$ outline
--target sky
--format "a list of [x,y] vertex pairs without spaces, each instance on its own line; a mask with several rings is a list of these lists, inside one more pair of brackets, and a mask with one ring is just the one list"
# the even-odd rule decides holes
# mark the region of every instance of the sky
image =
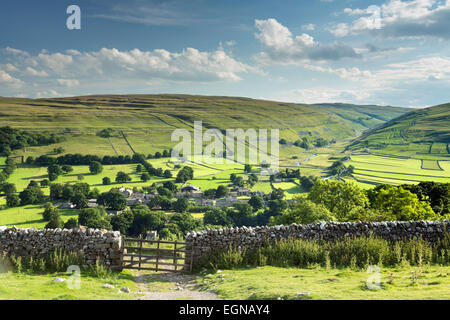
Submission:
[[[299,103],[328,103],[333,102],[386,105],[417,108],[426,107],[450,102],[450,0],[295,0],[272,1],[266,0],[195,0],[185,1],[129,0],[125,1],[113,0],[2,0],[0,4],[0,96],[37,98],[99,94],[141,94],[174,93],[245,97]],[[70,5],[77,5],[80,10],[80,29],[69,29],[66,21],[73,22],[73,11],[66,13]]]

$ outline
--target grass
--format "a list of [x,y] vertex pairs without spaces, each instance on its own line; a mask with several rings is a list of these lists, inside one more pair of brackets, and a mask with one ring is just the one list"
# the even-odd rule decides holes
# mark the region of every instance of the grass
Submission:
[[[371,274],[364,270],[339,269],[333,268],[327,269],[319,267],[303,268],[285,268],[266,266],[259,268],[247,268],[224,270],[220,273],[206,275],[197,282],[202,290],[213,290],[221,297],[228,300],[253,300],[270,299],[275,300],[279,298],[290,300],[303,299],[322,300],[326,299],[333,300],[407,300],[411,299],[424,300],[450,300],[450,272],[448,267],[438,266],[426,266],[422,268],[380,268],[380,289],[369,289],[366,284]],[[309,292],[310,296],[296,296],[296,293]],[[416,279],[412,277],[413,273],[417,275]]]
[[[42,214],[44,210],[43,205],[29,205],[21,207],[15,208],[11,208],[0,210],[0,226],[16,226],[20,228],[27,228],[34,227],[40,229],[44,228],[48,222],[42,219]],[[69,209],[60,209],[61,217],[64,222],[73,217],[78,218],[78,211]]]
[[445,161],[438,161],[443,170],[440,170],[437,161],[427,160],[423,160],[423,167],[420,159],[401,159],[382,155],[368,154],[351,154],[351,160],[345,163],[347,165],[353,165],[355,168],[353,177],[363,184],[370,186],[374,184],[379,184],[384,183],[396,185],[408,183],[418,183],[422,181],[450,182],[450,169],[449,162]]
[[[70,275],[63,273],[58,273],[42,275],[36,274],[20,274],[9,272],[0,273],[0,300],[131,300],[135,297],[131,294],[123,293],[119,293],[119,290],[124,287],[128,287],[132,292],[137,290],[133,275],[128,270],[114,276],[107,276],[106,278],[96,277],[83,273],[80,276],[81,284],[80,289],[69,289],[67,282],[53,282],[53,279],[57,277],[68,279]],[[115,286],[114,289],[101,287],[107,283]]]

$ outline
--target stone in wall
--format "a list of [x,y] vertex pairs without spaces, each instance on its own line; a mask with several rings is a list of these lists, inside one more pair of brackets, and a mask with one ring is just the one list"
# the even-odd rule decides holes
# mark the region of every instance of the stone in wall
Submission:
[[33,228],[25,229],[20,229],[13,227],[0,229],[0,251],[19,256],[29,256],[38,257],[52,252],[56,249],[61,249],[70,252],[83,252],[86,264],[95,265],[97,261],[100,264],[116,269],[121,269],[122,265],[122,240],[119,231],[109,231],[102,229],[95,229],[83,227],[77,227],[73,229],[37,229]]
[[186,264],[194,264],[209,253],[212,250],[226,250],[231,246],[237,248],[245,248],[250,249],[262,246],[268,241],[287,239],[293,238],[302,239],[316,239],[331,240],[348,237],[370,236],[371,235],[388,240],[408,239],[413,238],[417,239],[421,238],[429,242],[435,242],[439,238],[443,237],[445,229],[450,233],[450,221],[424,221],[410,222],[390,221],[388,222],[323,222],[306,225],[293,224],[289,226],[237,227],[211,230],[197,231],[192,232],[186,235]]

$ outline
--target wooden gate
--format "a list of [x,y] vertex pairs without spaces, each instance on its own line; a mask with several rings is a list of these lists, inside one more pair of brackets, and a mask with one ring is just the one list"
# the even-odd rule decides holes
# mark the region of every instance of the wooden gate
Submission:
[[192,265],[185,264],[185,243],[176,241],[148,240],[137,238],[125,238],[122,248],[123,268],[128,269],[177,272],[192,272]]

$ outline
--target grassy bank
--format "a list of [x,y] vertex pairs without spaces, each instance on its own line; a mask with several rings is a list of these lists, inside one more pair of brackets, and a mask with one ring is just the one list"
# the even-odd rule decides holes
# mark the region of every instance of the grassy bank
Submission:
[[[69,275],[65,273],[58,273],[41,275],[39,274],[30,274],[26,273],[22,274],[8,272],[4,273],[0,273],[0,300],[99,300],[132,300],[136,297],[127,293],[119,292],[121,288],[127,287],[133,292],[137,286],[131,273],[124,272],[103,278],[81,273],[80,277],[80,289],[70,289],[68,285],[68,279],[64,282],[54,282],[53,280],[58,277],[69,279]],[[115,288],[103,288],[103,284],[111,284]]]
[[[371,279],[375,279],[375,273],[368,273],[366,269],[356,270],[346,269],[326,269],[321,267],[299,268],[284,268],[267,266],[258,268],[246,268],[227,270],[217,273],[208,275],[197,281],[201,290],[213,290],[221,297],[228,300],[233,299],[241,300],[254,299],[277,299],[294,300],[298,299],[327,300],[400,300],[407,299],[436,300],[440,299],[445,300],[450,299],[450,271],[448,267],[435,265],[418,268],[380,268],[379,289]],[[368,279],[370,284],[373,289],[369,289],[367,285]]]

